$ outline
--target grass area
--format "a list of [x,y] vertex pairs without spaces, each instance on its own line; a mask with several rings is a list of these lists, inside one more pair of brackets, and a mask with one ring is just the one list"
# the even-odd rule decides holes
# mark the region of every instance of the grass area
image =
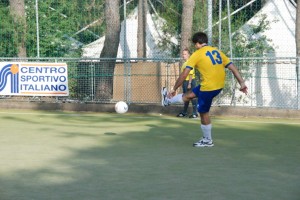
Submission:
[[52,112],[32,111],[0,110],[0,200],[7,200],[100,200],[181,200],[198,199],[221,200],[251,200],[256,199],[269,200],[299,200],[300,194],[300,161],[299,157],[300,149],[300,120],[249,118],[245,119],[213,117],[213,133],[215,148],[193,148],[192,143],[201,138],[199,120],[184,119],[168,116],[132,114]]

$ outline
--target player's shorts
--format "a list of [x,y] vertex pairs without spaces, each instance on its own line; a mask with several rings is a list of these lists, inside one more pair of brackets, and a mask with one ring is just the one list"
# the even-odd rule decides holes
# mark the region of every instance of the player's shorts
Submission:
[[212,102],[213,98],[219,94],[222,90],[222,89],[210,91],[200,91],[200,85],[199,85],[193,89],[193,93],[198,97],[198,106],[197,104],[198,112],[200,113],[204,113],[209,112]]

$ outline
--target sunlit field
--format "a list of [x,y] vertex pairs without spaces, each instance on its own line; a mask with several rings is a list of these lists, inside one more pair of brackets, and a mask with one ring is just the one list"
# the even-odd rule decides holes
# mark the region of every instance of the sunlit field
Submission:
[[99,113],[51,112],[42,111],[0,110],[0,200],[7,200],[112,200],[183,200],[198,199],[221,200],[252,200],[256,199],[267,200],[300,200],[300,120],[284,119],[245,118],[212,117],[213,129],[214,147],[196,148],[191,145],[201,137],[199,119],[185,119],[163,115]]

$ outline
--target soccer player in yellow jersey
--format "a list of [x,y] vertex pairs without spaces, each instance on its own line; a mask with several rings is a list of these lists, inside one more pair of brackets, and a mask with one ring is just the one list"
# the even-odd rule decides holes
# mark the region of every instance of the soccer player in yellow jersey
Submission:
[[[195,78],[195,71],[193,68],[189,73],[185,80],[183,82],[182,87],[183,93],[185,93],[190,90],[196,87],[197,82]],[[184,62],[181,68],[181,72],[183,72],[186,67],[186,65],[187,61],[190,56],[190,52],[186,47],[182,52],[182,58]],[[190,118],[196,118],[198,117],[197,104],[197,100],[196,98],[191,100],[193,112],[191,113],[193,114],[188,117]],[[185,101],[187,102],[184,102],[183,110],[176,116],[179,117],[186,117],[190,101]]]
[[[185,70],[181,73],[172,90],[168,93],[165,87],[162,91],[163,100],[162,103],[165,106],[178,102],[185,102],[198,97],[198,112],[200,113],[201,123],[201,129],[204,136],[199,141],[193,144],[194,147],[210,147],[214,146],[211,133],[212,126],[209,113],[213,98],[219,94],[225,85],[225,68],[229,69],[237,80],[240,85],[240,90],[247,95],[247,87],[237,68],[236,67],[225,54],[216,48],[207,45],[208,41],[208,38],[206,34],[202,32],[198,32],[193,35],[192,40],[197,50],[194,52],[188,60]],[[197,69],[201,76],[200,85],[187,93],[176,95],[176,90],[180,87],[187,76],[192,69]]]

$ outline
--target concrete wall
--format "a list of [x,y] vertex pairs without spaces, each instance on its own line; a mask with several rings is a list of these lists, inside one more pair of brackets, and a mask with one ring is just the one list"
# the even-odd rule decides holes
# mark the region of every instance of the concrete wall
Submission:
[[[102,112],[115,113],[113,103],[109,104],[90,104],[68,103],[60,103],[38,102],[8,102],[0,101],[0,109],[12,109],[33,110],[64,111],[87,112]],[[251,117],[255,117],[278,118],[291,118],[300,119],[300,110],[273,109],[269,108],[254,108],[232,107],[216,107],[211,107],[211,116],[228,116]],[[163,107],[158,104],[129,104],[129,113],[136,113],[145,114],[154,113],[159,114],[170,115],[175,117],[182,109],[182,105],[178,105],[169,107]]]
[[[174,84],[179,75],[179,63],[174,63],[170,64],[164,63],[140,62],[136,62],[138,63],[118,64],[116,65],[114,73],[113,99],[113,101],[127,100],[125,101],[129,102],[133,101],[136,102],[159,102],[161,99],[161,94],[160,92],[163,87],[171,88]],[[129,69],[131,76],[123,76],[128,73]],[[129,88],[131,89],[124,89]]]

